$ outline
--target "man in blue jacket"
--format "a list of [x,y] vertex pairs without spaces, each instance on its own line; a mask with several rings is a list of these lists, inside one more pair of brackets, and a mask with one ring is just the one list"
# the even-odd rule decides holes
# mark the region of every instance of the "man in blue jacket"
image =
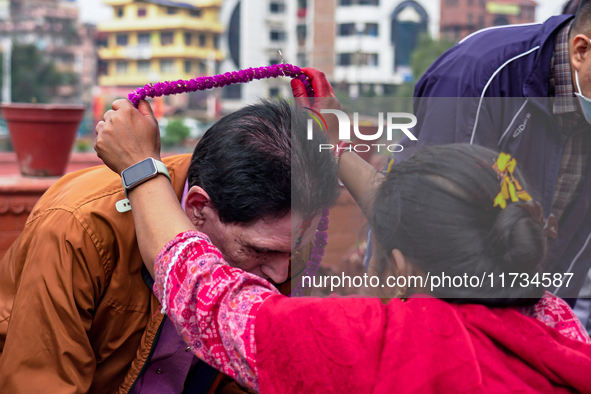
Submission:
[[554,214],[559,222],[559,234],[557,240],[548,240],[548,270],[557,273],[573,273],[572,279],[567,287],[565,281],[549,289],[561,297],[576,298],[591,265],[591,174],[589,170],[591,151],[591,98],[591,0],[583,0],[575,17],[568,15],[553,17],[542,23],[496,27],[479,31],[465,38],[439,58],[419,81],[415,90],[414,109],[419,121],[413,132],[419,141],[410,141],[406,136],[401,143],[406,149],[395,160],[402,160],[421,147],[459,142],[478,144],[513,155],[529,181],[528,190],[543,206],[545,215]]

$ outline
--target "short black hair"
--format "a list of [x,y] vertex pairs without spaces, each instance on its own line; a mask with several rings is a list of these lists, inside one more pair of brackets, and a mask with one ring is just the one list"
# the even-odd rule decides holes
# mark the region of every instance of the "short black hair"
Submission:
[[194,150],[188,174],[189,186],[200,186],[207,192],[223,223],[249,224],[264,218],[279,218],[294,210],[306,218],[317,214],[334,204],[338,195],[338,183],[336,163],[328,151],[319,151],[318,144],[326,141],[322,135],[314,135],[314,141],[307,141],[305,114],[285,99],[274,99],[247,106],[219,120],[206,132]]
[[591,27],[591,0],[581,0],[578,6],[572,26],[570,32],[569,36],[571,39],[574,35],[588,31]]
[[[527,273],[531,277],[542,270],[545,258],[546,242],[541,224],[527,210],[520,208],[521,203],[508,203],[506,208],[493,207],[495,198],[501,189],[499,176],[493,168],[498,153],[480,146],[464,144],[453,144],[426,148],[393,168],[377,191],[372,221],[375,236],[382,253],[376,256],[388,255],[392,250],[397,249],[416,266],[432,275],[465,276],[493,275],[496,281],[502,273]],[[527,287],[509,286],[502,288],[497,280],[497,286],[491,287],[489,282],[481,287],[450,287],[434,289],[434,295],[452,302],[469,302],[495,306],[534,304],[543,294],[545,288],[532,285]],[[513,174],[523,186],[531,193],[517,168]],[[383,257],[379,260],[382,268],[388,261]]]

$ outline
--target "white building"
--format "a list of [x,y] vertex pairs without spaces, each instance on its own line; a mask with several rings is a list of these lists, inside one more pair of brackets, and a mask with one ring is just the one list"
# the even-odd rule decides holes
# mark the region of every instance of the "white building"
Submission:
[[[277,50],[280,49],[286,62],[298,65],[315,67],[324,71],[332,82],[348,86],[350,95],[359,95],[359,88],[373,88],[377,94],[388,94],[387,88],[412,80],[410,68],[410,56],[416,45],[420,34],[428,33],[433,37],[439,37],[440,0],[224,0],[219,18],[227,31],[222,35],[221,48],[225,51],[226,59],[221,65],[221,72],[268,65],[280,61]],[[281,95],[289,97],[290,86],[283,78],[275,80],[256,81],[245,85],[238,85],[224,88],[224,110],[231,110],[262,97]]]
[[[220,17],[222,24],[226,26],[226,30],[222,36],[221,47],[225,51],[226,59],[222,62],[220,73],[252,67],[259,67],[277,63],[281,61],[278,49],[282,53],[286,63],[296,64],[297,46],[296,38],[297,8],[297,0],[225,0],[222,6]],[[231,110],[247,103],[251,103],[262,97],[270,97],[281,95],[287,97],[291,95],[289,81],[284,78],[277,78],[230,86],[224,88],[224,100],[225,110]]]
[[410,56],[420,34],[428,31],[432,37],[438,37],[439,31],[440,0],[418,0],[414,1],[386,0],[337,0],[335,18],[337,33],[335,41],[336,63],[334,73],[334,81],[349,84],[351,96],[357,95],[359,85],[373,85],[378,94],[383,93],[384,85],[396,85],[412,79],[410,68]]

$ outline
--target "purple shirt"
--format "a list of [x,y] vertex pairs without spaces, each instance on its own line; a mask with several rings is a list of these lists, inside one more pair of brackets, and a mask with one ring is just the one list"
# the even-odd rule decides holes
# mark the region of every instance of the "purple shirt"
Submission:
[[[130,394],[182,394],[185,382],[190,370],[196,365],[199,360],[193,353],[176,330],[173,324],[169,319],[165,319],[161,331],[159,338],[151,358],[148,363],[144,373],[139,376]],[[184,211],[188,188],[188,182],[186,181],[181,203]]]

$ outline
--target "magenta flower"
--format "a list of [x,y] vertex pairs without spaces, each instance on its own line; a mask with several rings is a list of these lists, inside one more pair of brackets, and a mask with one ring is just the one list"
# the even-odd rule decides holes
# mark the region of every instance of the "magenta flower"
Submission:
[[150,83],[141,88],[137,89],[128,95],[129,99],[137,109],[140,100],[168,95],[206,90],[216,87],[221,87],[239,83],[246,83],[255,80],[283,76],[301,80],[306,88],[309,97],[314,97],[314,92],[307,76],[303,73],[299,67],[289,64],[278,64],[264,67],[246,69],[213,76],[205,76],[196,78],[189,80],[179,80],[175,81],[159,82],[155,84]]

